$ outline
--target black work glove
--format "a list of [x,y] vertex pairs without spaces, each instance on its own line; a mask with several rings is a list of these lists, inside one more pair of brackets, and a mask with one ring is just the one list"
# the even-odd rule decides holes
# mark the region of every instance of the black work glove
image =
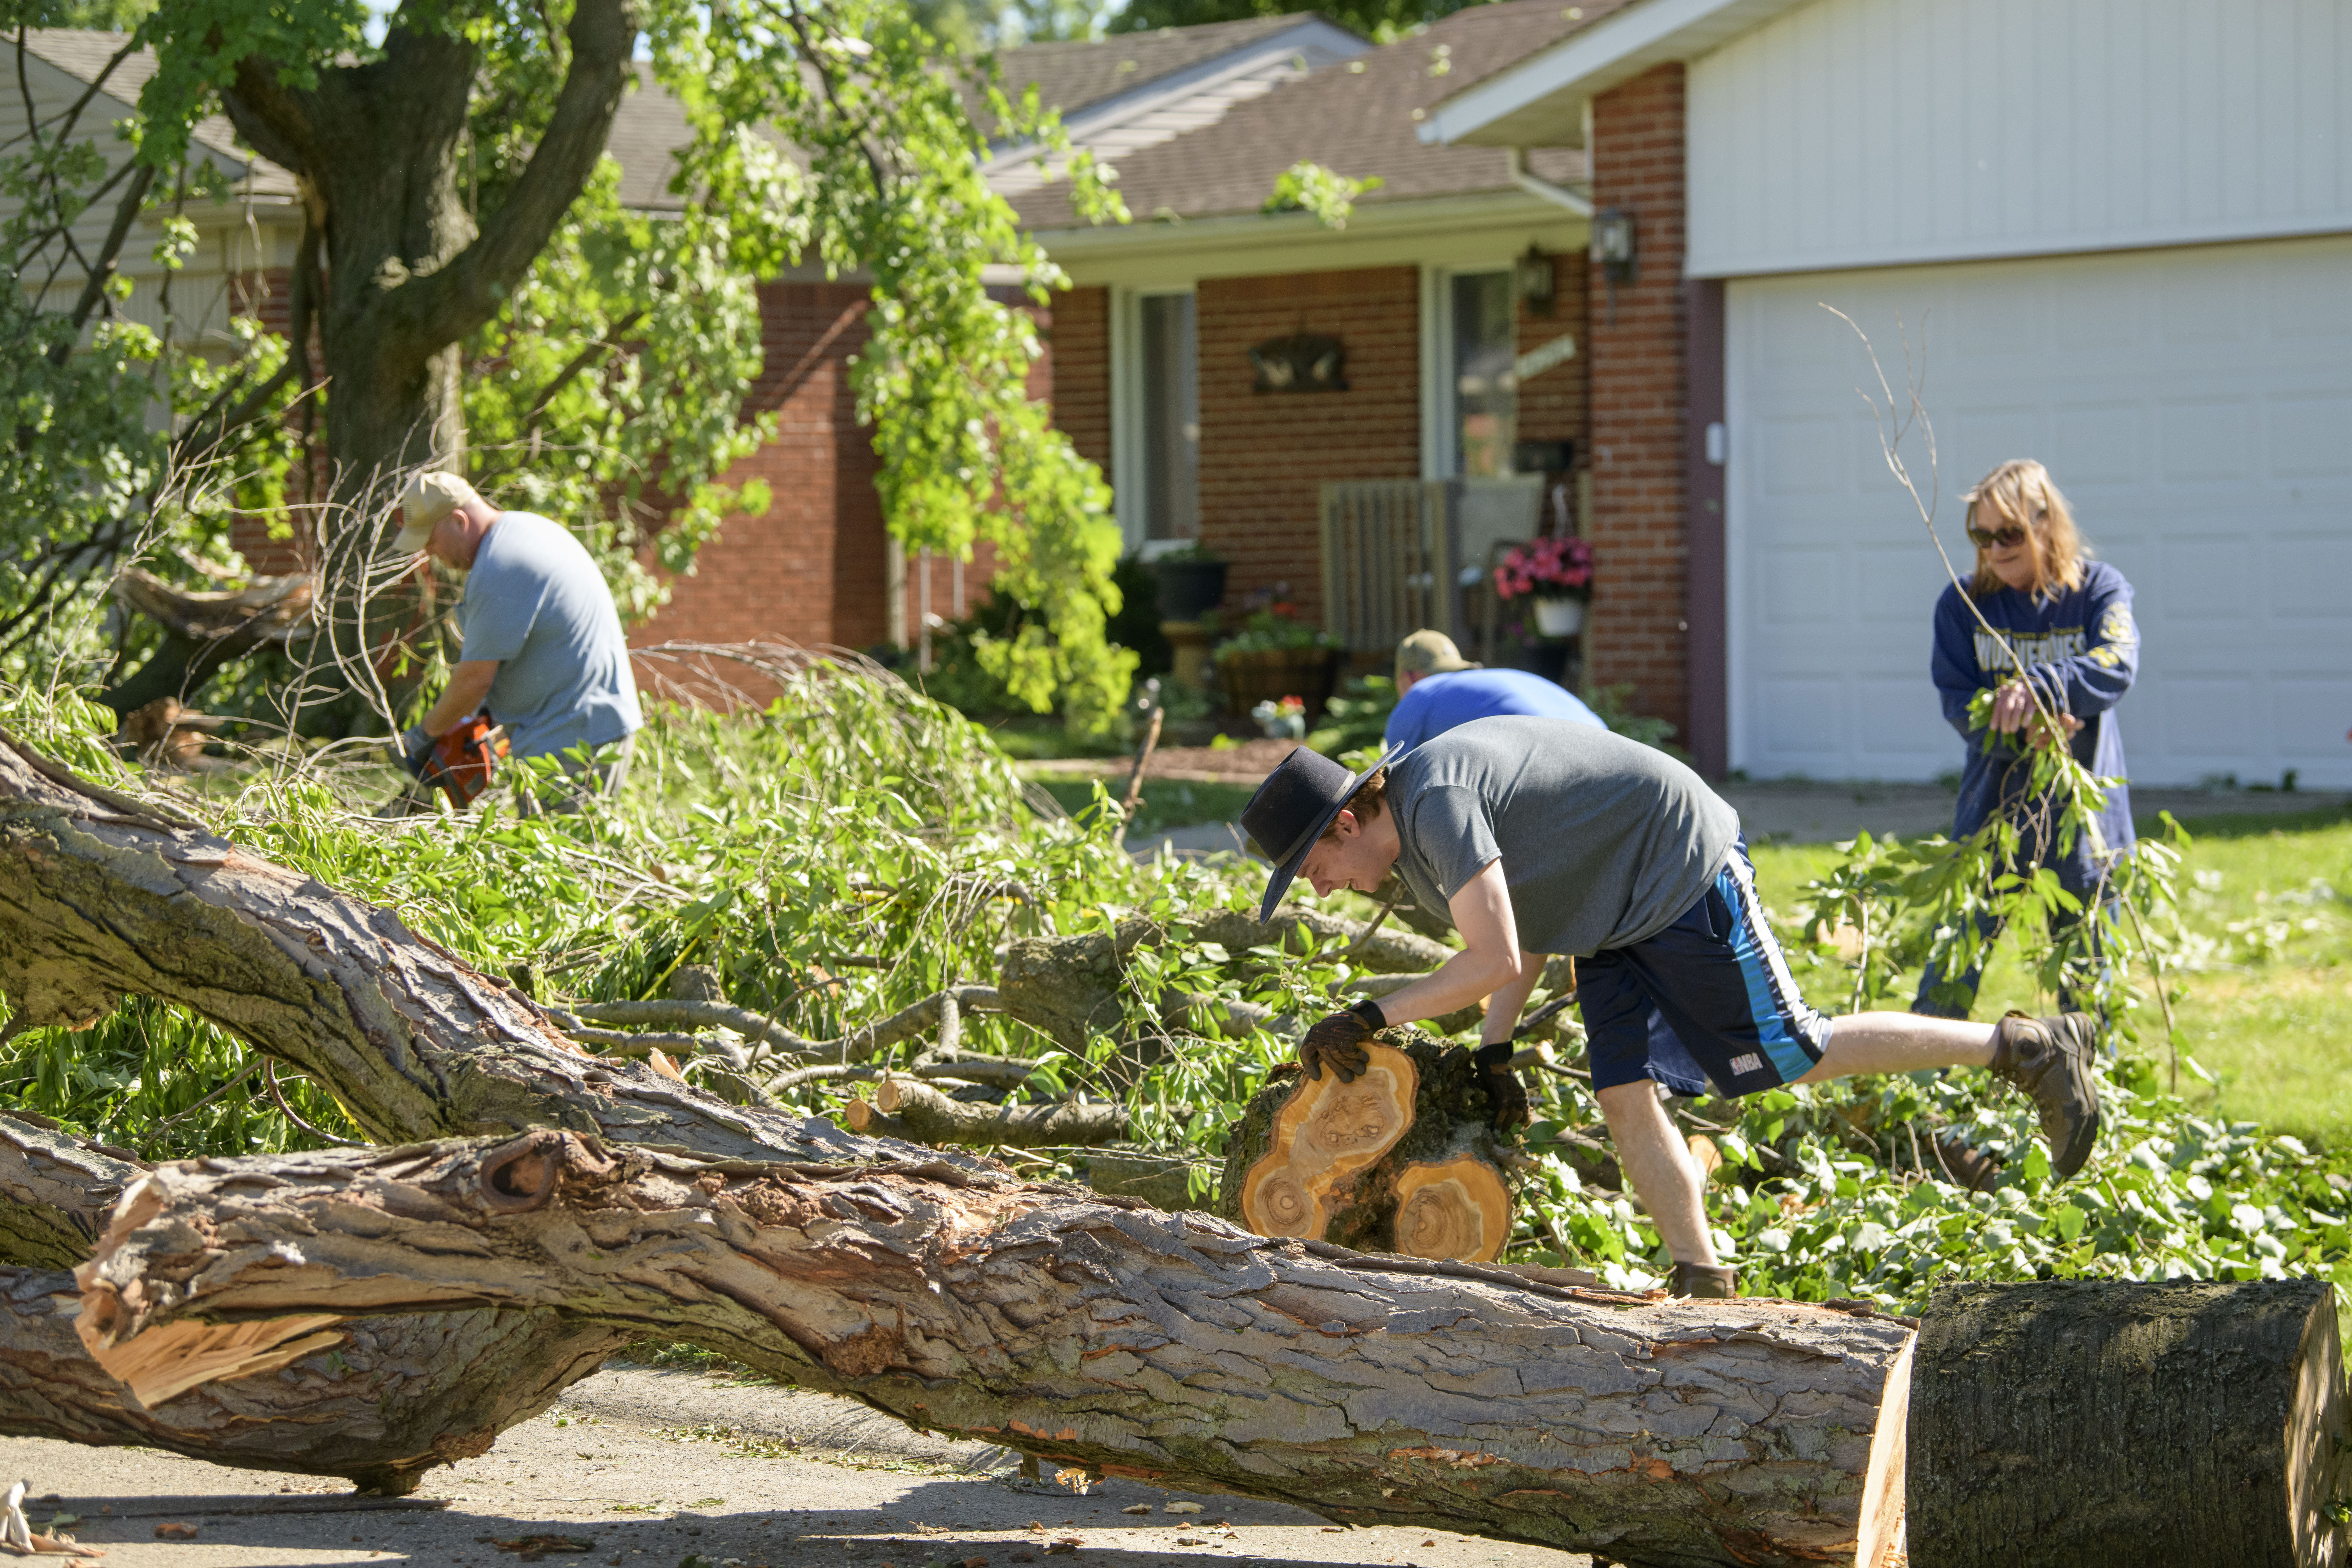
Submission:
[[400,746],[404,766],[410,774],[421,783],[429,783],[435,762],[434,754],[435,740],[419,726],[413,726],[401,736]]
[[1489,1099],[1491,1125],[1498,1133],[1533,1121],[1528,1095],[1510,1062],[1517,1047],[1511,1042],[1484,1045],[1471,1056],[1478,1085],[1485,1089]]
[[1367,999],[1344,1011],[1327,1016],[1309,1029],[1298,1047],[1298,1058],[1310,1079],[1320,1079],[1322,1068],[1329,1065],[1342,1084],[1352,1083],[1369,1066],[1367,1045],[1386,1024],[1384,1013],[1374,1000]]

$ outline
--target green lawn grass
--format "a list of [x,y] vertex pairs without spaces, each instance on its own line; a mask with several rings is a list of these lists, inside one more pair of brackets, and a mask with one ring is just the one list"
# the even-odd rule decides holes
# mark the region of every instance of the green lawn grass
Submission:
[[[2352,812],[2336,809],[2285,816],[2219,816],[2183,822],[2195,840],[2183,861],[2184,916],[2195,940],[2191,968],[2179,977],[2189,994],[2174,1010],[2179,1045],[2216,1081],[2207,1084],[2184,1068],[2180,1089],[2191,1104],[2230,1119],[2250,1121],[2339,1147],[2352,1143]],[[1801,889],[1838,858],[1831,845],[1767,845],[1754,850],[1759,889],[1770,909],[1791,919],[1806,901]],[[2004,943],[1985,978],[1975,1016],[1990,1019],[2007,1007],[2049,1011]],[[2151,1007],[2142,1012],[2142,1051],[2164,1058],[2162,1018]]]
[[[1136,817],[1128,829],[1129,841],[1173,827],[1236,819],[1255,792],[1255,783],[1226,784],[1208,782],[1146,778]],[[1092,778],[1046,777],[1035,781],[1068,812],[1078,816],[1091,809],[1095,782]],[[1124,788],[1125,773],[1119,772],[1108,779],[1106,786],[1115,796]]]

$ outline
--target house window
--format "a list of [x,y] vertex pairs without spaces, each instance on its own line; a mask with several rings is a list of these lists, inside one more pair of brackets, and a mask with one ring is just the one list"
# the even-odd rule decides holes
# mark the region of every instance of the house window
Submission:
[[1510,271],[1451,274],[1446,280],[1453,402],[1451,469],[1459,476],[1498,479],[1509,475],[1516,434],[1516,310]]
[[1191,541],[1199,535],[1198,464],[1200,423],[1194,296],[1190,293],[1147,294],[1137,300],[1139,455],[1142,485],[1140,531],[1143,542]]

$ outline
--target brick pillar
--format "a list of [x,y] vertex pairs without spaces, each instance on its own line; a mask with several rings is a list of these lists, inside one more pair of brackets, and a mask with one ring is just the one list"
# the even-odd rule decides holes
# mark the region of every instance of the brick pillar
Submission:
[[1612,322],[1607,279],[1593,266],[1590,283],[1593,530],[1598,581],[1590,640],[1594,685],[1633,684],[1633,707],[1670,720],[1687,736],[1691,721],[1685,460],[1688,402],[1684,258],[1685,249],[1685,70],[1676,62],[1659,67],[1595,99],[1591,153],[1595,212],[1612,206],[1633,215],[1636,232],[1636,274],[1617,287]]
[[1107,480],[1112,479],[1110,414],[1109,290],[1101,285],[1074,289],[1057,300],[1052,311],[1048,341],[1052,367],[1050,389],[1055,425],[1066,434],[1079,453],[1099,466]]

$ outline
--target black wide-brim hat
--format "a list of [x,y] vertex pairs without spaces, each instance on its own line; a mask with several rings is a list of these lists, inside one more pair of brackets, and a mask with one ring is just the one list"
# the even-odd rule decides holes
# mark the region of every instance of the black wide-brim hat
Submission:
[[1366,779],[1405,750],[1392,747],[1361,773],[1355,773],[1302,745],[1291,752],[1260,785],[1241,815],[1240,825],[1273,865],[1259,919],[1268,920],[1294,880],[1308,852]]

